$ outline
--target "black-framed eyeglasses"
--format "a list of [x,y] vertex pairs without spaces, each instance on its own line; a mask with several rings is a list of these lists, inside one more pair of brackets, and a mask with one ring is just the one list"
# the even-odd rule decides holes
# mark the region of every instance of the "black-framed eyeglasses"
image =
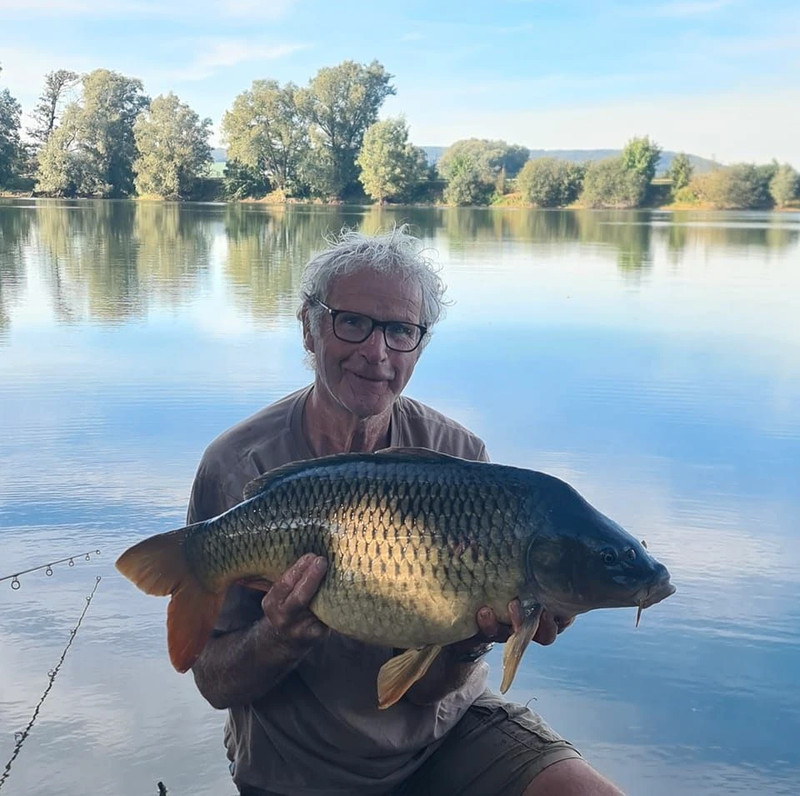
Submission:
[[346,310],[334,309],[315,297],[307,296],[308,300],[313,302],[324,308],[330,315],[334,334],[339,340],[356,344],[363,342],[370,336],[376,327],[382,330],[387,348],[394,351],[407,353],[415,350],[419,346],[428,330],[426,326],[403,321],[383,321],[377,320],[367,315]]

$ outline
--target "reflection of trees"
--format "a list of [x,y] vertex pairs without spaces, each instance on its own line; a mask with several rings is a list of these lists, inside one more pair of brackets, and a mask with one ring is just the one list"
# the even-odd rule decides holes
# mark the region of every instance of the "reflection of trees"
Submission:
[[408,223],[414,235],[428,241],[446,238],[452,251],[485,242],[490,252],[509,241],[533,247],[559,247],[571,243],[609,252],[623,270],[635,272],[651,264],[654,246],[661,245],[676,265],[688,253],[707,250],[760,248],[781,249],[799,245],[800,227],[787,214],[624,211],[553,211],[510,208],[471,208],[272,206],[249,204],[220,206],[116,201],[34,201],[25,207],[0,206],[0,332],[10,324],[11,308],[27,278],[25,267],[41,269],[57,316],[64,323],[86,314],[95,319],[118,320],[143,315],[154,297],[175,304],[191,300],[200,279],[208,277],[214,241],[225,233],[227,249],[224,274],[239,306],[252,316],[268,320],[278,313],[294,313],[300,271],[311,255],[325,246],[325,238],[347,226],[372,233]]
[[257,205],[230,205],[225,208],[224,222],[228,251],[226,271],[238,303],[247,307],[254,316],[266,319],[273,318],[277,312],[292,313],[297,298],[300,272],[312,253],[324,247],[325,237],[337,231],[346,224],[353,225],[344,220],[338,209],[278,207],[274,208]]
[[38,202],[36,215],[38,252],[52,296],[58,319],[67,322],[88,308],[90,318],[115,321],[143,315],[153,296],[161,296],[176,304],[208,264],[212,238],[213,215],[171,204],[118,201],[75,201]]
[[607,246],[616,252],[619,267],[626,270],[639,269],[650,262],[650,228],[646,214],[629,211],[612,211],[532,210],[516,208],[453,208],[444,211],[444,224],[451,246],[455,250],[475,242],[498,242],[509,239],[537,244],[553,244],[557,246],[567,242],[579,242],[583,244]]
[[778,250],[797,244],[800,239],[800,226],[791,224],[782,213],[727,213],[695,211],[676,211],[667,216],[668,225],[659,229],[659,237],[665,238],[668,249],[677,255],[687,247],[714,249],[734,249],[745,250],[750,248]]
[[651,240],[652,229],[647,211],[582,211],[577,213],[580,232],[580,242],[587,244],[598,244],[609,248],[616,253],[618,268],[631,273],[652,265]]
[[108,320],[117,320],[141,315],[143,302],[137,272],[138,245],[133,235],[135,205],[130,202],[106,201],[76,201],[39,202],[37,216],[37,231],[40,252],[59,318],[66,320],[77,314],[83,305],[87,305],[90,317]]
[[138,247],[137,256],[137,273],[142,286],[149,296],[159,297],[174,306],[183,302],[188,291],[195,286],[200,276],[208,272],[215,225],[221,226],[221,213],[205,206],[191,205],[183,206],[176,203],[138,202],[136,206],[134,233]]
[[30,232],[33,209],[28,207],[5,207],[0,202],[0,338],[10,324],[10,307],[16,300],[25,282],[25,276],[23,256]]

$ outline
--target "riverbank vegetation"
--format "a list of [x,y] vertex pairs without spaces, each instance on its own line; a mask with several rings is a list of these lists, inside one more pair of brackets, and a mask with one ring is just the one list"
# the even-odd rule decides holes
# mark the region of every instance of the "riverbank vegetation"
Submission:
[[178,200],[260,200],[272,202],[353,202],[443,204],[460,206],[517,204],[536,207],[633,208],[659,206],[753,209],[794,206],[800,199],[800,177],[790,164],[734,164],[697,174],[688,155],[679,152],[659,174],[662,148],[647,136],[630,138],[619,155],[585,163],[543,156],[531,160],[528,148],[498,140],[467,138],[451,144],[433,164],[422,148],[411,143],[404,118],[378,119],[385,98],[396,93],[391,76],[377,60],[365,65],[347,61],[318,71],[304,87],[272,80],[254,80],[250,88],[236,96],[221,120],[220,133],[228,153],[223,175],[212,175],[211,120],[202,118],[172,93],[150,99],[140,80],[101,68],[82,75],[64,69],[49,73],[25,137],[21,129],[21,106],[7,88],[0,89],[0,190],[56,197],[133,197]]

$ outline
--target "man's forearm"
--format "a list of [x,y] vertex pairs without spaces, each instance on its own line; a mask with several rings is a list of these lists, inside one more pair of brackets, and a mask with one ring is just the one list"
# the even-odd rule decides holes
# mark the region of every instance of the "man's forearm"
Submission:
[[250,703],[264,696],[295,668],[307,651],[307,647],[298,648],[289,646],[277,636],[268,622],[261,620],[247,628],[211,638],[192,669],[198,690],[214,708],[223,709]]

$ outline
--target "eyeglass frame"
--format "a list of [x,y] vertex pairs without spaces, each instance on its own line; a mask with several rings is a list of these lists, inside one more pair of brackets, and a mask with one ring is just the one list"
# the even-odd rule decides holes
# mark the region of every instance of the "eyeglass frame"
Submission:
[[[306,300],[317,304],[327,311],[331,318],[331,327],[334,335],[338,340],[355,345],[359,345],[368,339],[377,327],[382,330],[384,342],[389,350],[399,353],[411,353],[419,348],[428,331],[428,327],[424,325],[405,321],[392,320],[384,321],[378,320],[364,313],[343,309],[334,309],[315,296],[305,295]],[[343,313],[364,317],[370,321],[372,325],[367,334],[360,340],[354,341],[343,338],[336,332],[336,317]],[[396,323],[414,327],[420,330],[420,337],[412,349],[397,349],[390,344],[387,337],[387,326]]]

